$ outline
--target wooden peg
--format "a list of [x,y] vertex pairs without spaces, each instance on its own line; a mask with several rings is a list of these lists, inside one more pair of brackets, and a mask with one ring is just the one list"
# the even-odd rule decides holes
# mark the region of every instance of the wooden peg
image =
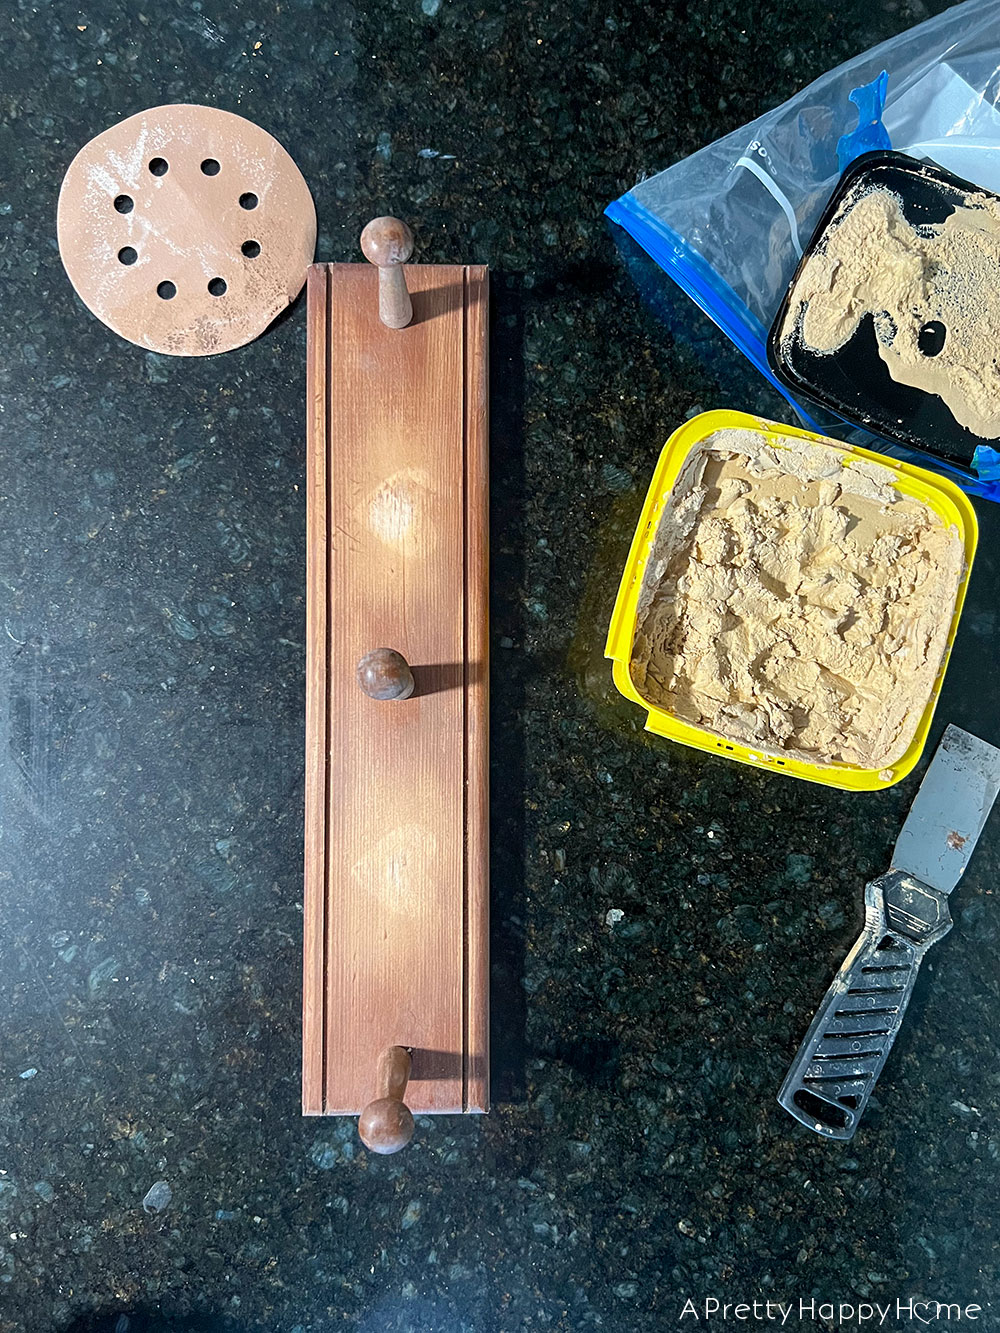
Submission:
[[364,256],[379,269],[379,313],[381,321],[390,328],[399,329],[406,327],[412,320],[412,305],[402,266],[412,255],[414,244],[413,234],[405,223],[393,217],[384,216],[373,219],[363,229],[360,240]]
[[380,1095],[365,1107],[359,1119],[359,1135],[368,1150],[381,1154],[389,1154],[399,1151],[410,1141],[414,1131],[413,1115],[403,1101],[412,1065],[411,1054],[407,1048],[396,1045],[388,1048],[380,1058],[377,1087]]
[[390,648],[379,648],[368,653],[359,661],[356,671],[359,686],[366,695],[376,700],[405,700],[413,694],[415,683],[411,669],[402,654]]

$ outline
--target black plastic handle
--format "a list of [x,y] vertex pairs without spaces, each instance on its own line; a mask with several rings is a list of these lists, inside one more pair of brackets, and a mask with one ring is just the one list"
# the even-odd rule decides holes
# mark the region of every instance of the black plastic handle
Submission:
[[[850,1141],[898,1032],[926,949],[951,928],[944,897],[898,872],[891,872],[865,887],[866,920],[864,930],[835,977],[790,1068],[778,1096],[779,1103],[804,1126],[827,1138]],[[914,894],[919,904],[928,903],[918,925],[913,910]],[[905,906],[905,932],[892,928],[903,923]]]

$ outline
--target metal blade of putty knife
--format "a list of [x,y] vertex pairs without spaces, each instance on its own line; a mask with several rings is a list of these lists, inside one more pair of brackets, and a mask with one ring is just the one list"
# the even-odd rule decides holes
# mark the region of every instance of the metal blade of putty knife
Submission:
[[901,870],[946,895],[955,888],[967,864],[1000,788],[1000,750],[955,726],[949,724],[913,802],[894,849],[891,868]]
[[890,870],[865,886],[865,928],[829,988],[779,1092],[778,1102],[802,1124],[825,1137],[847,1141],[852,1137],[900,1027],[924,953],[952,927],[946,899],[964,871],[1000,789],[1000,750],[950,724],[921,784],[895,846]]

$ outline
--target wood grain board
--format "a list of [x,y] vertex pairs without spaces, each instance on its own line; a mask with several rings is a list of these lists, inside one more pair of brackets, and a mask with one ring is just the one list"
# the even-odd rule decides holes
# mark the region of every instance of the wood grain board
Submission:
[[[413,1048],[413,1066],[406,1101],[414,1114],[483,1111],[488,1108],[488,688],[487,591],[488,456],[487,271],[483,267],[414,265],[405,268],[415,319],[405,330],[388,329],[378,319],[378,272],[369,264],[313,265],[308,275],[307,468],[307,715],[303,1045],[303,1113],[357,1115],[374,1095],[380,1055],[392,1044]],[[354,675],[360,657],[379,646],[396,649],[408,660],[417,684],[412,698],[376,701],[363,694]]]

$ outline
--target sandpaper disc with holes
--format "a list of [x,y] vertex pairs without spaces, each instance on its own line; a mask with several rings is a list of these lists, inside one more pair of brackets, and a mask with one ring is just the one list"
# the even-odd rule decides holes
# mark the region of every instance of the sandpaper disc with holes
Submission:
[[306,182],[288,153],[272,136],[239,115],[200,105],[167,105],[136,114],[95,137],[74,158],[63,181],[58,204],[57,230],[61,257],[74,288],[91,311],[119,335],[145,348],[167,354],[197,356],[232,350],[256,338],[301,290],[316,247],[316,211]]

